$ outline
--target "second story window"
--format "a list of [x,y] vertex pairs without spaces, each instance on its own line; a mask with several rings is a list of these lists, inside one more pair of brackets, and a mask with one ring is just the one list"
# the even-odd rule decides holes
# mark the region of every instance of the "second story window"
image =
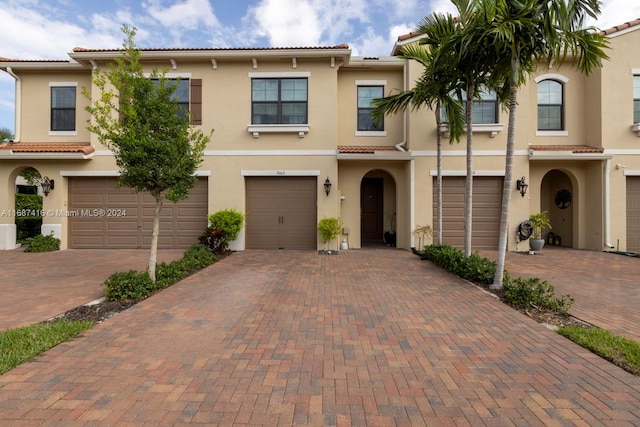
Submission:
[[[496,92],[484,89],[480,92],[479,99],[473,100],[472,115],[472,124],[494,124],[498,122],[498,106]],[[466,100],[463,103],[463,108],[466,108]]]
[[564,130],[563,103],[563,84],[554,80],[543,80],[537,83],[537,97],[538,119],[538,130],[543,131],[555,131]]
[[634,123],[640,123],[640,75],[634,75],[633,78],[633,101]]
[[252,124],[308,124],[308,78],[252,78]]
[[[166,80],[168,85],[177,85],[172,95],[172,99],[177,101],[177,103],[180,109],[180,115],[184,117],[184,115],[190,111],[190,79],[176,79],[170,78]],[[156,79],[151,80],[156,84],[160,84],[160,81]]]
[[[494,124],[498,123],[498,107],[497,96],[495,91],[484,88],[481,89],[478,97],[473,101],[472,110],[472,124]],[[463,100],[462,103],[463,115],[466,110],[466,91],[462,91],[461,94]],[[444,108],[441,111],[441,117],[443,124],[448,121]],[[456,96],[454,93],[450,96]]]
[[384,121],[377,122],[371,117],[373,100],[384,97],[383,93],[384,89],[383,86],[358,86],[357,91],[357,116],[358,118],[357,131],[384,131]]
[[51,117],[50,130],[55,132],[76,131],[76,86],[55,86],[51,85]]

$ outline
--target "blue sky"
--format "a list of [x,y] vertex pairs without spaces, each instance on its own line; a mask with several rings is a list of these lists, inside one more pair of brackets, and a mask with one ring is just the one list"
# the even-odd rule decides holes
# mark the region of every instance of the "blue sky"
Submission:
[[[137,1],[115,0],[0,0],[0,57],[22,59],[68,59],[67,53],[77,46],[89,48],[119,48],[122,41],[121,25],[125,23],[138,28],[136,43],[141,47],[226,47],[321,46],[348,43],[356,56],[384,56],[390,53],[397,36],[413,30],[420,19],[434,11],[454,12],[449,0],[151,0]],[[640,0],[604,0],[603,13],[598,21],[591,24],[603,29],[640,17]],[[0,128],[14,129],[14,80],[4,72],[0,72]]]

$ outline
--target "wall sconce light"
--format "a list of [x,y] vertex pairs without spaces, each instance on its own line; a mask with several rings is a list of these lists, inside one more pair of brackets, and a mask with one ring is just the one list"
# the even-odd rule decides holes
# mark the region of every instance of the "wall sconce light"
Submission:
[[41,183],[42,190],[45,196],[48,196],[49,192],[54,189],[54,180],[50,179],[46,176],[42,178]]
[[327,196],[329,196],[332,185],[329,179],[329,177],[328,176],[324,183],[324,189]]
[[523,198],[525,196],[527,191],[528,185],[526,182],[524,175],[523,177],[517,180],[516,185],[516,189],[521,192],[520,193]]

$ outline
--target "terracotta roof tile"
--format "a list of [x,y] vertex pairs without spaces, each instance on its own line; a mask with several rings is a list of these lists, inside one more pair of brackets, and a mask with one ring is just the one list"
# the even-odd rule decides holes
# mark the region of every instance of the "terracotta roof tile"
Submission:
[[49,143],[22,142],[18,143],[4,143],[0,144],[0,150],[10,150],[15,153],[82,153],[86,155],[93,153],[96,149],[88,143]]
[[374,154],[375,152],[386,151],[399,151],[393,146],[338,146],[338,152],[341,154]]
[[583,145],[530,145],[528,149],[535,151],[570,151],[573,153],[603,153],[605,149]]
[[[345,43],[333,46],[312,46],[306,47],[302,46],[298,47],[244,47],[236,48],[238,47],[230,48],[147,48],[139,49],[143,52],[164,51],[162,52],[201,51],[245,51],[258,50],[262,51],[277,50],[288,50],[311,49],[315,50],[330,49],[349,49],[349,45]],[[79,47],[74,47],[73,52],[118,52],[122,49],[94,49]]]
[[[600,31],[600,34],[605,35],[609,35],[614,33],[620,31],[636,26],[640,25],[640,18],[635,19],[616,26]],[[409,33],[398,36],[397,41],[400,42],[416,37],[421,35],[422,33],[415,31]]]
[[634,20],[626,22],[623,24],[615,26],[611,28],[607,29],[601,31],[600,34],[605,35],[609,35],[613,33],[627,29],[636,26],[640,25],[640,18]]

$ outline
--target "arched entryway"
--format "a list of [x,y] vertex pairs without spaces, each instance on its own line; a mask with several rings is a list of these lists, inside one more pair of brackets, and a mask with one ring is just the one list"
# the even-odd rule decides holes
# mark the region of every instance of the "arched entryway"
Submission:
[[541,211],[548,211],[550,222],[552,226],[550,233],[547,237],[547,244],[551,244],[551,238],[553,238],[553,244],[557,246],[569,247],[573,247],[574,233],[574,209],[575,199],[574,188],[571,178],[566,172],[556,169],[546,172],[541,184]]
[[362,178],[360,191],[361,235],[361,246],[379,246],[383,245],[396,246],[395,235],[397,229],[396,184],[394,178],[388,173],[382,170],[371,170]]

